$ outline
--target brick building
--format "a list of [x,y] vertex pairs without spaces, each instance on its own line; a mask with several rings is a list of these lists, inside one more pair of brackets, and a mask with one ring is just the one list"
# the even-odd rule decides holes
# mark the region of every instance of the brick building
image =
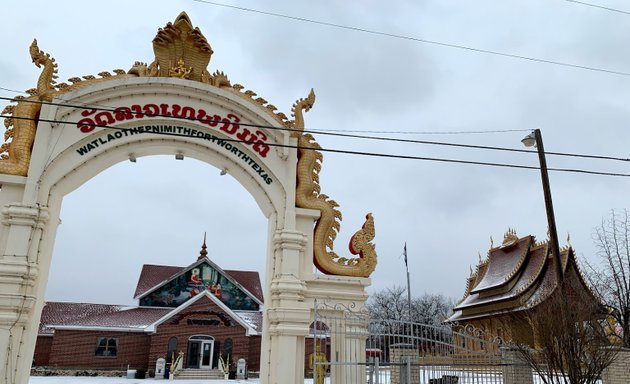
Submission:
[[153,370],[158,358],[165,358],[168,365],[180,352],[184,352],[183,367],[190,369],[216,369],[220,357],[229,358],[232,369],[239,358],[246,359],[250,371],[259,371],[263,296],[258,272],[223,270],[208,258],[204,240],[200,255],[194,263],[186,267],[143,265],[134,297],[138,302],[138,306],[132,306],[55,302],[47,302],[42,313],[33,362],[34,366],[74,369],[124,369]]

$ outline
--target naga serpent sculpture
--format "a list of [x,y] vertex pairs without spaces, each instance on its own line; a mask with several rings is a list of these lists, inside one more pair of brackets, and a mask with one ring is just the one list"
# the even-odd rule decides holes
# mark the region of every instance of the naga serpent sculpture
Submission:
[[303,208],[315,209],[320,211],[320,216],[314,230],[313,249],[314,255],[313,260],[316,267],[321,271],[327,274],[348,276],[367,277],[374,271],[377,263],[377,256],[374,245],[370,243],[375,236],[374,220],[371,213],[367,214],[363,227],[352,236],[349,246],[351,253],[360,257],[350,259],[338,256],[333,250],[334,241],[340,228],[341,212],[337,209],[339,205],[324,194],[320,193],[319,174],[323,157],[319,151],[320,147],[311,134],[302,132],[305,128],[303,113],[309,111],[315,102],[315,95],[312,89],[307,98],[300,99],[291,107],[294,118],[292,136],[298,138],[298,154],[296,200],[296,206]]
[[0,173],[22,176],[26,176],[30,162],[31,154],[39,112],[43,101],[51,101],[54,90],[53,86],[57,71],[57,66],[53,58],[39,50],[35,39],[29,49],[32,60],[37,67],[43,66],[43,70],[38,80],[37,88],[27,91],[31,96],[15,98],[20,101],[16,106],[10,105],[2,110],[2,115],[11,114],[16,118],[7,118],[4,123],[7,130],[4,137],[5,141],[12,139],[10,143],[4,143],[0,148],[4,153],[1,158],[0,165]]
[[114,70],[115,75],[105,72],[98,73],[102,78],[97,78],[93,76],[84,76],[84,80],[77,77],[69,79],[72,85],[64,83],[56,84],[57,72],[57,65],[54,58],[39,49],[35,38],[29,49],[30,54],[33,62],[38,68],[44,66],[38,80],[36,88],[25,91],[31,95],[27,97],[19,96],[12,100],[18,104],[6,106],[2,112],[3,116],[9,115],[13,117],[6,117],[4,123],[6,129],[4,137],[5,141],[0,148],[0,174],[7,174],[19,176],[26,176],[29,168],[39,115],[43,104],[52,101],[54,97],[61,95],[75,89],[99,82],[119,77],[129,77],[124,70],[118,69]]
[[325,274],[364,277],[368,277],[376,268],[377,258],[374,245],[370,243],[375,235],[374,222],[371,214],[367,215],[363,227],[352,236],[349,247],[352,254],[360,256],[355,258],[339,257],[333,250],[334,241],[340,228],[341,213],[336,202],[320,192],[319,175],[323,158],[319,145],[311,134],[304,132],[303,112],[310,110],[316,98],[312,89],[307,98],[298,100],[292,107],[293,121],[288,120],[286,116],[254,92],[238,84],[231,84],[226,75],[218,70],[211,75],[206,68],[213,50],[197,27],[193,28],[188,17],[183,11],[174,22],[159,30],[153,41],[155,60],[149,65],[137,61],[128,72],[121,69],[113,70],[114,74],[107,72],[99,73],[100,78],[90,75],[70,78],[68,83],[56,84],[57,68],[54,58],[40,50],[35,39],[29,48],[34,65],[43,69],[39,77],[36,89],[27,90],[28,97],[19,96],[12,100],[18,104],[6,106],[1,114],[10,116],[5,118],[5,142],[0,148],[0,174],[27,176],[40,112],[43,103],[52,101],[55,97],[76,89],[100,82],[126,77],[177,77],[200,82],[229,91],[253,104],[272,117],[282,126],[292,130],[291,136],[298,140],[296,202],[297,207],[319,210],[320,214],[314,229],[313,250],[313,260],[316,267]]

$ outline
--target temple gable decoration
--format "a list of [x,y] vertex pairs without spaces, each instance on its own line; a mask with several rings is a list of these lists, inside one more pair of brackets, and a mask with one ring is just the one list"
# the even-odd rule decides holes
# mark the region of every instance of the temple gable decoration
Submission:
[[147,307],[178,307],[205,291],[209,292],[230,309],[235,310],[258,311],[262,303],[257,297],[248,291],[232,277],[206,258],[202,258],[196,262],[176,273],[171,277],[137,296],[140,306]]

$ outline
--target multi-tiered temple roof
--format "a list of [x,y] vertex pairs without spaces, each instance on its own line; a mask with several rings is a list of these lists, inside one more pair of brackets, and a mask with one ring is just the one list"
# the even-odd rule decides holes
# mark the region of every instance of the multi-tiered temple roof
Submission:
[[[490,248],[486,259],[480,260],[478,265],[468,278],[464,298],[454,307],[454,314],[447,320],[451,322],[465,322],[511,314],[532,308],[544,301],[554,293],[558,285],[556,261],[548,241],[538,242],[531,235],[519,238],[513,230],[509,230],[500,246]],[[569,246],[561,249],[560,258],[565,278],[578,282],[578,286],[591,293],[579,270],[573,249]]]

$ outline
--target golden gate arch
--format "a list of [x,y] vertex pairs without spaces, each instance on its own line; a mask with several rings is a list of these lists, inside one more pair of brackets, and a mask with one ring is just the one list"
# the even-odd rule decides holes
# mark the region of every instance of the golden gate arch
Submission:
[[[268,237],[260,380],[264,383],[294,383],[303,381],[304,339],[313,320],[313,305],[316,300],[359,306],[367,299],[366,289],[377,260],[373,239],[375,235],[373,217],[368,213],[365,223],[350,240],[350,251],[356,256],[344,257],[333,252],[333,243],[340,225],[341,215],[336,202],[321,193],[318,178],[322,157],[314,137],[304,131],[304,113],[313,106],[316,97],[313,91],[293,105],[290,119],[265,100],[238,84],[233,84],[223,72],[206,70],[213,52],[206,38],[184,12],[173,22],[160,29],[153,41],[155,59],[149,64],[137,62],[128,70],[117,69],[57,84],[57,65],[52,57],[40,49],[35,39],[29,48],[33,62],[42,69],[36,88],[29,90],[29,97],[18,97],[4,109],[6,131],[0,163],[0,205],[2,212],[0,231],[0,287],[0,375],[6,382],[27,384],[63,197],[108,167],[132,157],[166,154],[192,157],[222,169],[228,168],[231,174],[254,198],[268,221]],[[315,265],[324,274],[314,274]],[[353,340],[360,349],[363,340]]]

